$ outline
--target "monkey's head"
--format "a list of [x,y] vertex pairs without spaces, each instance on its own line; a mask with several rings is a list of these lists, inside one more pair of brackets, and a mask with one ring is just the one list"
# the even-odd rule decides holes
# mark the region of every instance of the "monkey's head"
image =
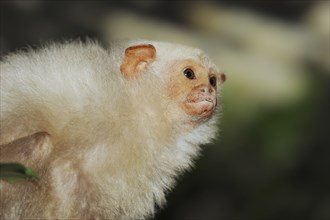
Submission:
[[212,116],[219,104],[220,85],[223,84],[226,78],[224,74],[219,72],[217,68],[204,53],[200,50],[184,46],[166,43],[154,42],[151,44],[140,44],[126,47],[123,62],[120,67],[121,72],[126,79],[131,80],[139,77],[140,75],[149,74],[157,75],[163,83],[165,88],[165,106],[169,109],[165,109],[172,120],[177,120],[193,122],[199,122],[207,120]]

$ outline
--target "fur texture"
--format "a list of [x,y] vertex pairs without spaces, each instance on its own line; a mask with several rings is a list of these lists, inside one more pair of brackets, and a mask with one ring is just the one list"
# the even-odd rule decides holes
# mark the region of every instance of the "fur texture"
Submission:
[[[155,213],[155,207],[164,205],[166,192],[173,187],[176,176],[191,166],[193,160],[199,152],[199,145],[210,142],[216,133],[216,123],[219,110],[219,88],[223,78],[219,71],[202,51],[188,47],[169,43],[140,41],[114,42],[107,50],[95,43],[70,42],[62,44],[53,44],[34,51],[16,53],[1,59],[1,93],[0,162],[18,162],[30,167],[39,173],[42,181],[36,182],[31,181],[13,184],[0,181],[0,219],[16,219],[20,218],[41,219],[139,219],[151,216]],[[204,84],[209,89],[209,74],[217,75],[217,86],[211,90],[217,95],[217,103],[211,111],[204,115],[205,102],[196,103],[185,103],[187,96],[194,96],[188,100],[204,100],[199,92],[191,95],[193,89]],[[182,72],[188,67],[194,69],[197,78],[189,81]]]

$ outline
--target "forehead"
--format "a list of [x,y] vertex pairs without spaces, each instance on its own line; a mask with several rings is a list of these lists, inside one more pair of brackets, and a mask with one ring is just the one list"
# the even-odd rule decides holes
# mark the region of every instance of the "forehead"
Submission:
[[182,63],[182,64],[198,66],[198,67],[203,68],[207,70],[211,70],[211,69],[215,72],[219,72],[218,68],[211,60],[203,51],[199,49],[186,46],[179,45],[173,44],[167,44],[165,45],[156,45],[156,51],[157,49],[156,56],[160,59],[158,60],[163,60],[167,62],[168,63]]

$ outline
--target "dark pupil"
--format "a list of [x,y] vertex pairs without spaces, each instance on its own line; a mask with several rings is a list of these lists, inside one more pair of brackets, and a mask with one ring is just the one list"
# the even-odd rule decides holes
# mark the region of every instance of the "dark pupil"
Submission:
[[216,85],[216,78],[215,77],[211,77],[209,80],[209,81],[211,85],[211,86],[215,87]]
[[189,69],[187,69],[184,71],[184,75],[189,79],[194,79],[195,77],[193,70]]

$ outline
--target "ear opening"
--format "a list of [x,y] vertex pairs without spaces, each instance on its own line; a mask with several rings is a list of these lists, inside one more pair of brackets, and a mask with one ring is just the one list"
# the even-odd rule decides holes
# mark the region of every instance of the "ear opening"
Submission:
[[156,56],[156,50],[154,46],[150,44],[144,44],[140,45],[133,46],[126,48],[123,62],[120,67],[120,70],[123,75],[126,79],[130,79],[134,78],[145,69],[147,65],[155,60]]

